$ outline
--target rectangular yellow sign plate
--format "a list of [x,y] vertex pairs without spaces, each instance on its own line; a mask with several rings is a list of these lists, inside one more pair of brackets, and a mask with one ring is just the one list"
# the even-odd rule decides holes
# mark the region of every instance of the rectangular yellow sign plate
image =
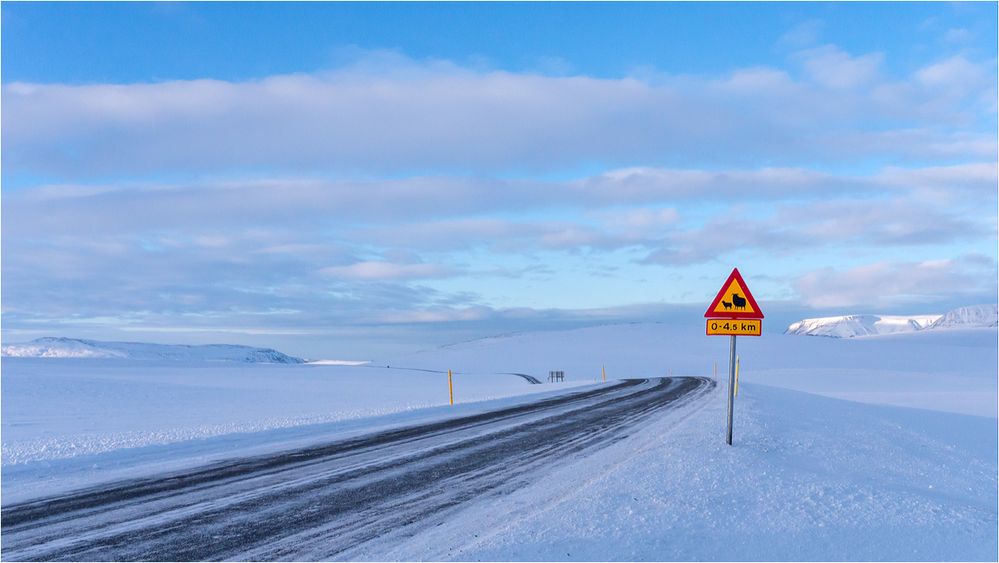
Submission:
[[745,320],[721,319],[707,319],[706,324],[706,335],[713,335],[755,336],[761,336],[762,321],[757,319]]

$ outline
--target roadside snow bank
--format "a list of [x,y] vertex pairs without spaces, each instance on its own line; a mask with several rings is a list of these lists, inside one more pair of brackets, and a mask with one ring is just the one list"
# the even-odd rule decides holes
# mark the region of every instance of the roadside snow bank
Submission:
[[855,403],[747,383],[736,401],[734,447],[724,444],[725,388],[720,385],[710,405],[683,419],[666,412],[642,432],[581,462],[562,468],[542,482],[497,499],[401,546],[392,554],[407,559],[604,561],[739,560],[942,560],[995,561],[997,556],[997,431],[995,419]]

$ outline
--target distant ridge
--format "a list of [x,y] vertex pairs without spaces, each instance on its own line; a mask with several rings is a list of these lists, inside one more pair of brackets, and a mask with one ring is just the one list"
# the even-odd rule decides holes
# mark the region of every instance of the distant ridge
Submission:
[[999,305],[979,305],[958,308],[941,315],[891,316],[887,315],[852,315],[804,319],[788,326],[784,334],[789,334],[843,338],[955,328],[999,327]]
[[249,363],[270,363],[293,364],[304,363],[303,359],[287,355],[272,349],[237,345],[216,344],[208,345],[170,345],[134,342],[109,342],[61,337],[44,337],[25,343],[4,345],[0,350],[0,355],[11,357],[57,358],[90,358],[148,360],[178,360],[219,361]]
[[976,306],[961,307],[947,312],[939,319],[930,326],[931,329],[960,327],[999,327],[999,305],[978,305]]

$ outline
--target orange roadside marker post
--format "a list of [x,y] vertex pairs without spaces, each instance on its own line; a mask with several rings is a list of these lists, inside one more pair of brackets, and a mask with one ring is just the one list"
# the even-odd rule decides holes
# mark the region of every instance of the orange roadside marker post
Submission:
[[450,405],[453,406],[454,402],[453,392],[452,373],[451,368],[448,371],[448,381],[449,393]]

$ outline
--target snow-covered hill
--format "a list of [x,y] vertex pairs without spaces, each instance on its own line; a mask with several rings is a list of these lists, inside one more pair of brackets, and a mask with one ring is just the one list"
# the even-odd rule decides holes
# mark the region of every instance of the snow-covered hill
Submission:
[[999,326],[999,305],[979,305],[975,306],[963,307],[949,311],[927,328],[933,329],[946,328],[985,327],[995,327]]
[[791,324],[784,333],[791,334],[844,338],[941,329],[995,327],[999,326],[999,305],[978,305],[954,309],[942,315],[893,316],[885,315],[853,315],[805,319]]
[[259,348],[237,345],[168,345],[132,342],[109,342],[59,337],[44,337],[25,343],[4,345],[0,351],[3,356],[14,357],[57,358],[110,358],[140,360],[173,360],[222,361],[252,363],[272,363],[291,364],[304,363],[302,359],[290,356],[269,348]]
[[873,315],[850,315],[842,316],[804,319],[790,325],[784,333],[789,334],[838,337],[838,338],[907,332],[913,332],[924,329],[940,319],[941,315],[903,316]]

